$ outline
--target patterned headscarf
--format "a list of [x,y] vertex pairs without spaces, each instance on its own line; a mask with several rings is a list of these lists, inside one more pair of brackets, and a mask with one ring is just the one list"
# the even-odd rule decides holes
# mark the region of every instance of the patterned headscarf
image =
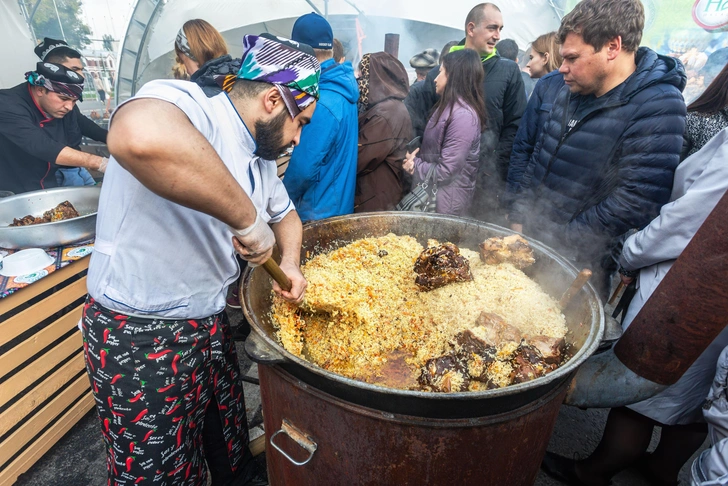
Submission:
[[29,84],[36,86],[40,86],[64,96],[83,101],[82,95],[84,84],[84,78],[73,71],[66,68],[59,64],[43,62],[39,62],[36,66],[36,71],[26,72],[25,77]]
[[359,67],[360,74],[357,80],[359,88],[359,103],[358,110],[360,114],[364,112],[368,109],[369,99],[368,101],[369,89],[369,79],[370,75],[369,71],[370,61],[370,54],[363,54]]
[[189,45],[188,40],[184,31],[184,27],[181,27],[178,32],[175,41],[175,45],[178,50],[195,62],[198,62],[194,55],[192,53]]
[[225,91],[230,91],[236,79],[242,79],[270,83],[278,89],[292,118],[319,98],[319,88],[320,66],[311,47],[305,44],[299,43],[267,34],[261,34],[260,36],[246,35],[243,39],[244,50],[239,71],[236,76],[228,75],[218,80]]

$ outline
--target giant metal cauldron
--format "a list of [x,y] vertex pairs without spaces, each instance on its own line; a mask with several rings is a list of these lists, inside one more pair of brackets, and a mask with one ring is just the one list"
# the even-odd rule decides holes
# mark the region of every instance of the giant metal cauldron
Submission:
[[[262,270],[248,269],[243,278],[244,311],[254,330],[246,342],[246,350],[259,367],[263,412],[267,437],[267,459],[271,484],[390,484],[525,485],[533,483],[569,381],[576,369],[597,349],[605,326],[602,306],[591,285],[584,286],[564,311],[569,329],[566,339],[577,349],[573,357],[558,370],[530,382],[488,391],[443,394],[384,388],[333,374],[289,353],[277,343],[269,313],[271,305],[271,280]],[[508,229],[476,221],[434,214],[383,212],[341,217],[315,222],[304,227],[302,257],[315,255],[365,237],[393,234],[414,236],[424,245],[429,237],[472,249],[488,237],[512,234]],[[557,300],[578,274],[578,270],[549,248],[530,239],[538,262],[526,272]]]

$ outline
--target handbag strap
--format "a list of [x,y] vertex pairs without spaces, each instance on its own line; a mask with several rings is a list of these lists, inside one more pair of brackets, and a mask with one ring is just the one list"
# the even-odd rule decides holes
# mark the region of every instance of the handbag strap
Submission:
[[435,171],[436,171],[437,164],[436,163],[431,166],[425,178],[421,184],[423,188],[427,188],[432,180],[433,191],[437,191],[437,183]]

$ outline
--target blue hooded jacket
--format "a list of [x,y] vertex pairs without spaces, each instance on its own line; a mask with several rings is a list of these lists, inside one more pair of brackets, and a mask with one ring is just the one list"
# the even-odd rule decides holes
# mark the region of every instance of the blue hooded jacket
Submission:
[[[601,97],[572,95],[566,86],[560,90],[521,182],[509,219],[516,223],[524,223],[527,232],[580,262],[595,262],[603,258],[613,240],[631,229],[643,227],[659,214],[660,207],[669,200],[675,170],[678,165],[685,125],[686,108],[681,92],[686,83],[685,70],[679,61],[643,47],[636,52],[636,71],[622,83]],[[572,129],[568,128],[570,118],[581,103],[588,106]]]
[[358,87],[351,63],[337,64],[332,58],[321,64],[320,97],[311,122],[303,128],[299,144],[294,150],[283,181],[290,197],[294,203],[302,221],[312,221],[334,216],[353,213],[356,177],[358,146]]

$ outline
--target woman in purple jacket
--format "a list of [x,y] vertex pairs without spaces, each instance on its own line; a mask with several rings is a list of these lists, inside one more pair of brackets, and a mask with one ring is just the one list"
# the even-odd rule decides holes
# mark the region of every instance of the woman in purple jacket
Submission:
[[467,214],[472,202],[476,181],[480,148],[480,136],[486,125],[486,111],[482,87],[484,74],[480,58],[474,50],[466,49],[450,53],[444,57],[438,76],[435,80],[436,92],[440,97],[424,132],[422,148],[406,155],[403,169],[413,176],[414,183],[419,183],[425,179],[432,165],[436,165],[435,175],[437,183],[436,212],[444,214],[459,215]]

